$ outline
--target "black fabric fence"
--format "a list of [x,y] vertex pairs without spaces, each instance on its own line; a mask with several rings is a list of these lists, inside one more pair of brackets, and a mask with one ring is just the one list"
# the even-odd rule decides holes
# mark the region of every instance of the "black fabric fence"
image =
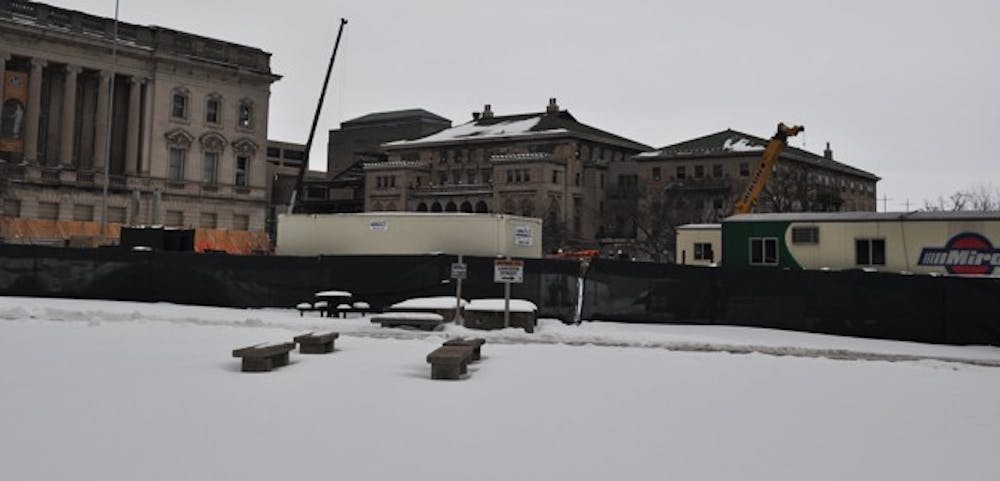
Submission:
[[[594,259],[583,278],[577,260],[526,260],[524,283],[512,285],[512,297],[533,300],[539,307],[539,315],[569,322],[579,319],[629,322],[738,325],[867,337],[939,343],[1000,345],[1000,279],[939,277],[846,271],[830,272],[708,268]],[[311,299],[314,292],[333,289],[348,290],[377,309],[410,297],[453,296],[456,290],[449,269],[456,256],[327,256],[313,257],[239,256],[156,251],[134,252],[122,249],[73,249],[33,246],[0,245],[0,295],[128,300],[247,308],[288,307]],[[503,285],[493,282],[493,258],[465,258],[468,275],[463,284],[463,298],[503,297]]]

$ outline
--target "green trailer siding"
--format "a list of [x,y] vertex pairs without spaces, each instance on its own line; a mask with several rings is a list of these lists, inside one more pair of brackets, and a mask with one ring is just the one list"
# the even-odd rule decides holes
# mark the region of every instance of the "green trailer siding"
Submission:
[[[786,233],[792,222],[787,221],[766,222],[730,222],[722,224],[722,234],[723,254],[722,265],[726,267],[743,268],[751,267],[758,268],[786,268],[798,270],[803,269],[790,252],[786,243]],[[778,246],[778,264],[769,266],[750,266],[750,238],[776,238]]]

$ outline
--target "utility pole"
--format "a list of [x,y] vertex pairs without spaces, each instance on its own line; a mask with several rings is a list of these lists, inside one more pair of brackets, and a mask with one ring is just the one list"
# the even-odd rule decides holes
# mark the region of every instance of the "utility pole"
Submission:
[[106,138],[97,140],[105,142],[105,149],[106,155],[104,161],[103,185],[101,211],[101,233],[104,237],[108,234],[107,227],[108,196],[109,184],[109,176],[111,156],[111,141],[113,128],[115,81],[117,65],[118,24],[119,12],[119,0],[115,1],[115,10],[112,51],[112,66],[109,85],[110,93],[108,98],[107,133]]
[[882,200],[883,204],[883,212],[888,212],[887,207],[887,202],[894,199],[888,198],[886,194],[883,194],[883,197],[879,200]]
[[301,194],[305,173],[308,168],[309,162],[309,156],[312,144],[332,72],[332,70],[344,28],[348,21],[344,18],[340,18],[340,25],[331,57],[329,62],[328,67],[323,85],[314,115],[311,128],[305,148],[305,155],[301,165],[290,201],[288,209],[288,214],[293,214],[297,201]]

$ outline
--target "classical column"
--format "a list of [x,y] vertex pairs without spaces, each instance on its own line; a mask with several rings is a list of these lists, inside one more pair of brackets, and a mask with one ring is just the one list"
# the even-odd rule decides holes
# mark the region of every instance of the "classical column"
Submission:
[[36,58],[32,58],[30,62],[31,68],[28,89],[28,100],[25,129],[24,160],[29,163],[37,163],[38,141],[41,101],[41,89],[43,69],[47,62],[44,60]]
[[144,79],[132,75],[130,78],[130,88],[127,120],[128,120],[126,144],[125,172],[129,175],[133,175],[137,173],[140,136],[141,91]]
[[81,68],[71,65],[66,65],[65,88],[63,100],[61,124],[60,151],[61,162],[64,167],[68,168],[74,165],[73,152],[74,148],[76,107],[77,78]]
[[97,172],[103,172],[108,158],[108,137],[109,128],[108,121],[111,72],[102,70],[100,73],[100,79],[97,98],[96,113],[94,121],[94,158],[92,162],[93,169]]

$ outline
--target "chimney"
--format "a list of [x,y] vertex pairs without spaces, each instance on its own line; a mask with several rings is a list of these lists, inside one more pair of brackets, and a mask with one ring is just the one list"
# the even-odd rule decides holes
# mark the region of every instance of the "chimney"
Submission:
[[826,146],[826,147],[824,151],[824,158],[831,160],[833,160],[833,153],[830,147],[830,143],[828,142],[827,141]]
[[494,114],[491,108],[491,104],[484,104],[484,109],[482,113],[482,118],[485,119],[490,119],[494,117]]
[[473,121],[477,121],[480,119],[481,115],[481,113],[479,112],[472,112],[472,115]]
[[553,97],[549,99],[549,101],[548,105],[546,109],[546,113],[558,113],[559,111],[559,107],[556,101],[557,99]]

